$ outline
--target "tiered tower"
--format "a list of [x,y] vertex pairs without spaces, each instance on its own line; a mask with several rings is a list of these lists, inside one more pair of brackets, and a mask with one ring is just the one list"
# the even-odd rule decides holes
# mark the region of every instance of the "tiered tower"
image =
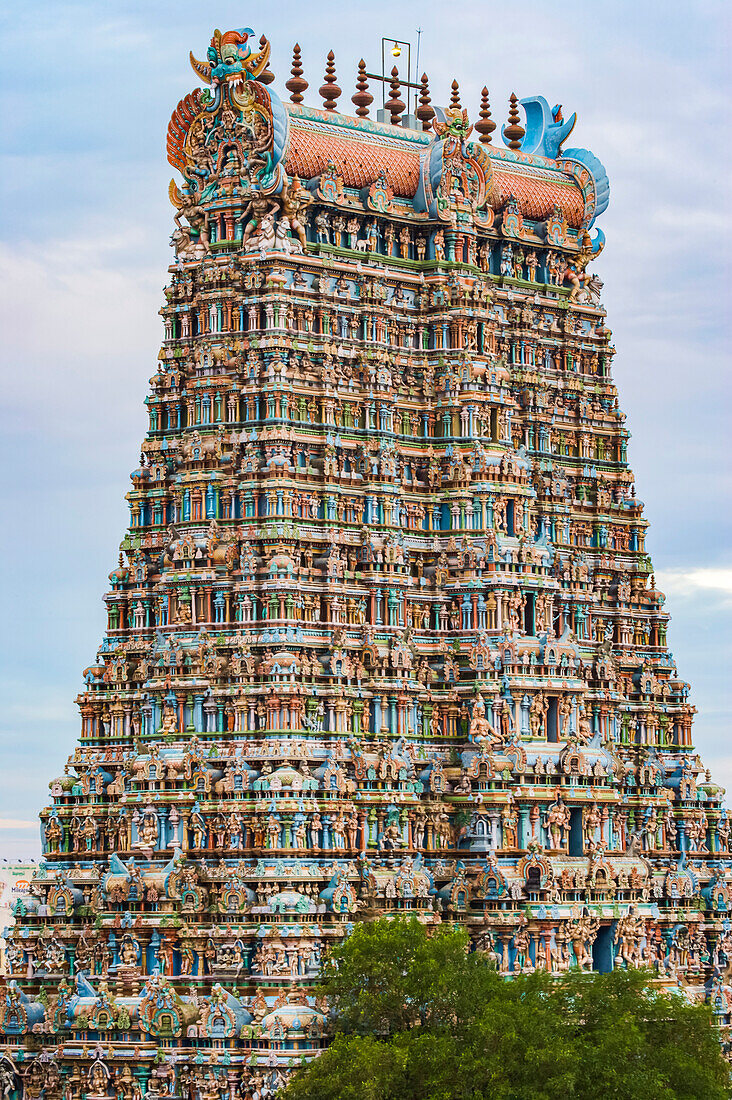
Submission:
[[150,424],[129,494],[130,522],[107,596],[108,628],[96,661],[84,674],[81,739],[42,813],[44,861],[23,903],[8,954],[12,972],[0,1005],[0,1089],[6,1097],[130,1100],[165,1093],[197,1100],[260,1096],[323,1044],[328,1008],[311,993],[322,952],[357,920],[410,912],[426,923],[461,921],[503,972],[653,966],[661,977],[711,1001],[723,1027],[730,1023],[730,820],[692,745],[692,709],[666,644],[667,616],[644,545],[646,524],[626,456],[628,434],[610,373],[613,352],[597,279],[585,270],[604,240],[590,229],[609,201],[605,169],[587,149],[562,149],[575,123],[540,97],[512,103],[501,148],[484,89],[475,140],[455,82],[450,108],[433,108],[424,76],[416,116],[407,114],[397,73],[381,121],[369,119],[368,75],[360,63],[352,118],[339,112],[335,62],[329,54],[320,110],[303,105],[303,62],[296,46],[288,105],[274,93],[267,40],[253,53],[249,31],[214,32],[206,63],[191,60],[206,88],[187,95],[173,112],[168,135],[176,253],[162,311],[164,338],[147,400]]

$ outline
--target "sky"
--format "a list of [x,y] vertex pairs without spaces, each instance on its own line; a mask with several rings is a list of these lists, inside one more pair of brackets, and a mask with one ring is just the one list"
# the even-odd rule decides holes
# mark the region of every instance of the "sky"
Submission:
[[334,49],[344,109],[349,106],[360,56],[372,72],[380,66],[382,35],[420,43],[419,68],[429,74],[433,102],[446,103],[454,76],[473,119],[486,83],[495,121],[506,119],[508,95],[541,95],[579,117],[570,144],[591,149],[605,164],[611,181],[610,207],[600,220],[608,245],[597,264],[617,354],[613,371],[632,436],[629,455],[651,527],[647,543],[672,615],[669,642],[698,709],[694,741],[714,776],[732,792],[731,696],[732,550],[730,545],[729,348],[730,274],[730,4],[713,0],[588,0],[570,5],[542,0],[503,4],[460,0],[351,3],[208,3],[111,0],[77,3],[28,1],[0,6],[0,359],[2,364],[0,502],[0,861],[39,855],[37,816],[78,737],[77,695],[83,669],[92,663],[105,625],[102,600],[128,519],[124,497],[146,427],[143,402],[162,337],[159,309],[167,273],[172,212],[166,192],[172,171],[165,158],[166,123],[179,99],[199,84],[188,63],[188,49],[203,59],[213,30],[248,26],[272,40],[272,69],[284,99],[293,42],[301,44],[308,102],[317,105],[327,50]]

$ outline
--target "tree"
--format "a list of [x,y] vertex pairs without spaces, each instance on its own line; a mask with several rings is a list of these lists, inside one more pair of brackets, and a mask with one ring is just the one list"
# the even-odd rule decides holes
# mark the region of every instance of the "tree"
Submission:
[[471,950],[465,929],[427,929],[414,919],[357,924],[350,937],[331,951],[323,966],[322,989],[331,1002],[335,1037],[329,1048],[314,1062],[297,1072],[285,1091],[284,1100],[504,1100],[722,1100],[729,1095],[730,1078],[706,1006],[690,1005],[682,995],[659,990],[648,971],[618,971],[604,975],[575,972],[556,978],[541,971],[506,980],[498,976],[489,956]]
[[365,1035],[388,1036],[418,1025],[434,1029],[471,1018],[475,1004],[501,988],[503,983],[481,953],[470,953],[470,939],[463,929],[440,926],[429,935],[418,920],[382,920],[358,923],[349,937],[331,950],[324,962],[322,972],[323,986],[333,1009],[340,1032]]

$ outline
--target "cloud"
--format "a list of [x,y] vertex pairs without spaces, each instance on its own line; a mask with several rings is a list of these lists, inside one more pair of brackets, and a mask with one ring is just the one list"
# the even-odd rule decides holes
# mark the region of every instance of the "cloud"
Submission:
[[[161,272],[149,269],[139,258],[144,254],[144,238],[134,223],[118,227],[116,235],[82,240],[50,238],[40,243],[0,244],[0,269],[14,274],[6,284],[0,311],[8,341],[6,353],[36,359],[42,374],[48,376],[55,392],[68,387],[68,372],[51,371],[43,361],[55,344],[71,368],[97,356],[98,374],[104,375],[103,365],[113,356],[120,358],[146,346],[154,355],[155,341],[161,334],[159,317],[149,315],[149,300],[160,281]],[[27,396],[28,377],[20,371],[7,381]],[[147,315],[142,332],[130,325]],[[42,309],[43,324],[38,323]]]
[[701,593],[717,593],[725,603],[732,601],[732,567],[702,567],[687,569],[680,568],[660,571],[656,575],[656,583],[667,595],[671,594],[676,597],[692,597]]
[[39,825],[38,821],[29,821],[20,819],[8,818],[0,818],[0,830],[24,830],[37,829]]

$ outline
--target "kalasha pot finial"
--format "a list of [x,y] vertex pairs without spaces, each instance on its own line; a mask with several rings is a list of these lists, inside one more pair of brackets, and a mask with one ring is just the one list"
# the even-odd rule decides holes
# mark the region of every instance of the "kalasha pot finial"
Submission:
[[352,101],[356,107],[356,114],[360,117],[367,117],[369,113],[369,106],[373,101],[373,97],[368,90],[365,61],[361,59],[358,64],[358,72],[356,84],[356,92],[352,97]]
[[290,98],[291,102],[299,105],[303,103],[303,97],[302,93],[308,88],[308,83],[303,77],[303,70],[301,62],[301,49],[300,45],[296,43],[293,48],[293,54],[291,70],[291,79],[286,82],[285,86],[291,94]]
[[399,125],[401,117],[405,110],[405,103],[401,100],[400,95],[401,82],[399,76],[398,70],[395,65],[391,70],[390,96],[385,105],[391,116],[391,125]]
[[421,76],[421,85],[419,97],[419,106],[416,111],[416,116],[421,121],[424,132],[430,130],[431,126],[431,122],[435,114],[433,107],[431,106],[427,75],[426,73]]
[[520,150],[522,141],[525,135],[525,129],[520,124],[520,118],[518,108],[518,100],[514,92],[510,97],[510,103],[508,120],[508,124],[504,129],[504,134],[508,141],[508,147],[515,150]]
[[462,110],[461,105],[459,91],[459,85],[457,80],[453,79],[451,87],[451,93],[450,108],[456,110]]
[[331,49],[327,56],[327,62],[325,72],[324,84],[319,88],[319,93],[324,102],[324,108],[329,111],[337,111],[337,100],[343,92],[337,84],[335,78],[336,73],[335,64],[335,54]]
[[[272,71],[268,60],[265,68],[258,78],[259,82],[267,85],[272,83],[275,79],[275,75]],[[263,34],[259,41],[260,49],[264,49],[267,44],[267,39]]]
[[491,143],[491,136],[496,127],[496,123],[492,120],[491,115],[487,87],[483,87],[481,94],[481,101],[479,118],[474,127],[479,134],[481,143]]

